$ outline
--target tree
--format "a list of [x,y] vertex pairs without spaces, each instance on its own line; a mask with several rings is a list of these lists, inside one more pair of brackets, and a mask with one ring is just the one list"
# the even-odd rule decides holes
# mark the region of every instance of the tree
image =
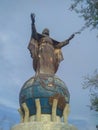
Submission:
[[90,93],[90,97],[91,107],[90,105],[91,110],[98,111],[98,71],[96,70],[93,74],[92,76],[87,75],[85,78],[84,76],[83,89],[89,88]]
[[98,0],[70,0],[74,2],[71,4],[70,10],[74,10],[76,13],[80,14],[80,16],[84,18],[85,24],[81,29],[80,31],[82,31],[86,28],[90,27],[92,29],[98,29]]

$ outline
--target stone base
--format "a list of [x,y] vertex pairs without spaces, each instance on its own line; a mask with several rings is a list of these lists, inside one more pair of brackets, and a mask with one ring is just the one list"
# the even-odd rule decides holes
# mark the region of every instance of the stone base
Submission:
[[12,128],[11,130],[76,130],[78,129],[74,126],[70,124],[61,122],[49,122],[45,121],[47,122],[32,122],[20,123],[20,124],[13,127]]

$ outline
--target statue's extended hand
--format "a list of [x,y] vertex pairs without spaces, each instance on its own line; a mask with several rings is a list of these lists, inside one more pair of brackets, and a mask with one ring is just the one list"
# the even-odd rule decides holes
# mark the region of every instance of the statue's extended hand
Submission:
[[35,14],[33,13],[31,13],[31,18],[33,26],[35,22]]
[[69,41],[74,38],[75,34],[73,34],[68,38],[68,42]]

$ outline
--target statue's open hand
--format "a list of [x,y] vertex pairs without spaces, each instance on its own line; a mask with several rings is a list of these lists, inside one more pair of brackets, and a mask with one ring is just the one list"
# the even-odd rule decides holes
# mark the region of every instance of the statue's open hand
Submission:
[[75,34],[73,34],[70,36],[70,41],[73,37],[74,39]]
[[33,13],[31,13],[31,16],[32,24],[36,23],[35,22],[35,14]]
[[75,34],[73,34],[66,40],[69,41],[74,38]]

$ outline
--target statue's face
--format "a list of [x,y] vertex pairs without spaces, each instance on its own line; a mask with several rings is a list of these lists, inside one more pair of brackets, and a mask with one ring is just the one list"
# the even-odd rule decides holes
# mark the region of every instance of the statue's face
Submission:
[[42,32],[43,35],[45,35],[49,36],[49,29],[45,28]]

